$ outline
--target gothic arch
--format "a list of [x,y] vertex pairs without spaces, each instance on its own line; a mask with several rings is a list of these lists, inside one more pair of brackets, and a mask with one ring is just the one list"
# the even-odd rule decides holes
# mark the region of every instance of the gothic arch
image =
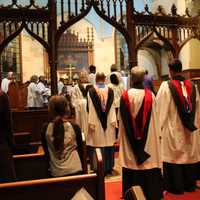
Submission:
[[[110,9],[107,10],[107,15],[105,14],[106,12],[102,5],[102,3],[103,1],[94,0],[90,0],[86,2],[85,3],[85,7],[83,4],[82,7],[79,11],[80,11],[79,13],[77,9],[74,17],[74,14],[70,15],[69,10],[68,13],[67,12],[69,20],[65,21],[64,20],[64,7],[63,9],[61,4],[61,20],[60,25],[56,34],[56,43],[58,44],[59,41],[61,36],[66,30],[77,22],[84,18],[91,10],[93,8],[98,16],[115,28],[123,35],[127,43],[129,39],[130,41],[130,36],[125,27],[125,25],[122,20],[121,23],[118,22],[115,16],[110,16]],[[119,2],[127,2],[123,0],[122,0]]]
[[193,36],[191,36],[185,40],[179,45],[178,54],[179,55],[181,51],[187,43],[193,39],[199,40],[200,42],[200,39],[199,39],[196,37],[192,35]]
[[27,31],[31,37],[32,36],[35,39],[45,48],[47,52],[49,51],[49,47],[48,43],[43,40],[43,39],[33,32],[28,28],[27,24],[22,22],[22,24],[20,26],[17,31],[16,31],[11,34],[0,43],[0,54],[1,54],[7,45],[15,38],[23,31],[23,29]]

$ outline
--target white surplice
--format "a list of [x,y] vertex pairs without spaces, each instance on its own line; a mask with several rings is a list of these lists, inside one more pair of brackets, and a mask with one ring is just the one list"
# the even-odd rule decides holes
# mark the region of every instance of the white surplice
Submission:
[[58,81],[58,95],[62,94],[63,89],[64,87],[64,83],[62,81]]
[[112,89],[114,93],[114,106],[115,108],[119,108],[120,103],[120,99],[122,94],[124,90],[124,87],[122,83],[120,83],[117,85],[115,85],[111,83],[110,84],[109,82],[108,87]]
[[39,92],[41,95],[41,99],[40,104],[42,108],[43,106],[43,105],[48,103],[48,97],[49,97],[51,93],[49,88],[45,87],[44,83],[40,82],[37,84],[37,86],[38,88],[40,92]]
[[96,83],[96,74],[92,73],[91,72],[88,76],[88,80],[90,84],[91,83],[93,85],[97,84]]
[[[159,139],[160,131],[160,127],[158,123],[158,117],[156,111],[156,104],[154,95],[152,94],[153,101],[150,120],[149,125],[148,134],[145,147],[144,149],[150,156],[143,164],[139,165],[136,162],[136,160],[130,144],[126,135],[123,123],[121,118],[120,111],[119,112],[119,139],[120,145],[119,152],[119,156],[122,167],[135,170],[143,170],[147,169],[160,168],[161,166],[161,162],[160,143]],[[132,112],[136,117],[142,105],[144,97],[144,90],[140,89],[135,89],[133,88],[128,91],[129,100],[132,106],[131,105]],[[133,106],[134,104],[134,108],[133,110]]]
[[[196,131],[192,132],[185,128],[182,123],[178,113],[177,107],[175,104],[168,85],[167,80],[161,84],[161,85],[156,97],[157,103],[157,108],[159,115],[159,121],[156,123],[159,123],[162,129],[161,136],[162,137],[161,142],[162,161],[164,162],[176,164],[190,164],[198,162],[200,159],[199,149],[200,147],[200,134],[199,130],[200,124],[200,108],[199,93],[196,87],[196,109],[194,125],[198,128]],[[187,96],[186,95],[185,89],[182,83],[183,96]]]
[[43,103],[42,96],[40,89],[38,88],[36,83],[32,82],[31,82],[28,87],[27,103],[27,107],[43,107]]
[[1,90],[6,93],[7,93],[9,88],[9,83],[12,81],[6,78],[4,78],[1,83]]
[[[107,128],[104,132],[104,130],[98,117],[95,109],[94,105],[90,96],[90,94],[88,94],[88,108],[89,106],[88,121],[89,126],[88,130],[88,134],[86,138],[86,144],[90,146],[97,147],[106,147],[113,146],[114,143],[116,139],[115,138],[115,127],[117,127],[117,122],[115,110],[113,102],[107,117]],[[97,88],[95,85],[95,89],[97,90],[101,90],[102,95],[104,92],[105,94],[106,97],[106,91],[108,95],[108,89],[107,87],[103,88]]]
[[[88,119],[87,104],[87,100],[83,95],[78,85],[75,85],[73,90],[72,93],[72,104],[75,108],[75,121],[80,127],[83,133],[87,136],[88,130]],[[84,84],[83,87],[85,86]]]

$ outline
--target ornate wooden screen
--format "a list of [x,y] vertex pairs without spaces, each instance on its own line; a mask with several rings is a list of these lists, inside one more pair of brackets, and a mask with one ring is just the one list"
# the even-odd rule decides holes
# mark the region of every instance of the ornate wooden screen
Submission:
[[94,39],[93,33],[93,29],[91,29],[87,28],[87,36],[88,37],[84,38],[79,37],[78,32],[77,35],[74,31],[70,30],[64,32],[61,37],[59,41],[58,48],[58,73],[62,73],[66,74],[66,69],[68,72],[70,67],[74,67],[78,73],[79,73],[81,69],[86,68],[90,65],[93,64],[93,51],[94,53],[93,46],[93,37]]
[[[186,9],[186,15],[182,16],[178,15],[175,5],[172,6],[171,14],[164,14],[161,7],[159,7],[157,13],[154,14],[150,12],[148,6],[144,7],[144,12],[137,12],[134,8],[134,0],[52,0],[48,0],[48,4],[41,6],[37,5],[37,0],[29,0],[29,5],[24,6],[19,4],[17,0],[12,0],[12,5],[0,5],[0,24],[4,28],[1,30],[0,53],[13,38],[14,38],[24,29],[39,42],[43,45],[49,55],[49,59],[51,79],[51,88],[53,94],[57,93],[57,51],[58,43],[62,34],[72,25],[87,15],[92,8],[94,9],[99,16],[118,30],[125,38],[127,43],[129,59],[129,66],[131,67],[137,64],[137,49],[144,44],[144,42],[154,35],[167,44],[173,53],[174,57],[178,57],[180,51],[184,44],[192,38],[196,38],[200,39],[200,17],[191,17]],[[124,14],[126,17],[126,22],[124,19]],[[61,15],[61,18],[57,17]]]

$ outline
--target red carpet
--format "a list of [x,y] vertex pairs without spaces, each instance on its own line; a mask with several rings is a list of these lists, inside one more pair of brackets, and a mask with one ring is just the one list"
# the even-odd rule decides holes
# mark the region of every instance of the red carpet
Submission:
[[[105,186],[106,192],[106,200],[120,200],[121,194],[122,194],[122,190],[121,181],[117,181],[119,182],[106,182]],[[196,192],[185,193],[182,195],[174,195],[167,193],[164,199],[165,200],[200,200],[200,190],[196,190]]]
[[106,196],[106,200],[120,200],[120,198],[122,194],[122,190],[121,181],[116,181],[118,182],[106,182],[105,186]]

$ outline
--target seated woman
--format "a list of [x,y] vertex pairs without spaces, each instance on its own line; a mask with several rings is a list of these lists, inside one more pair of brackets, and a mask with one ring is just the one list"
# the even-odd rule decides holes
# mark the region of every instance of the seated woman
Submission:
[[49,161],[51,175],[55,177],[81,173],[82,169],[81,162],[79,155],[79,148],[81,144],[82,140],[81,135],[81,131],[79,127],[67,121],[66,117],[69,110],[69,106],[67,101],[64,96],[52,96],[49,101],[49,112],[53,120],[43,128],[45,129],[42,132],[42,141],[44,149]]

